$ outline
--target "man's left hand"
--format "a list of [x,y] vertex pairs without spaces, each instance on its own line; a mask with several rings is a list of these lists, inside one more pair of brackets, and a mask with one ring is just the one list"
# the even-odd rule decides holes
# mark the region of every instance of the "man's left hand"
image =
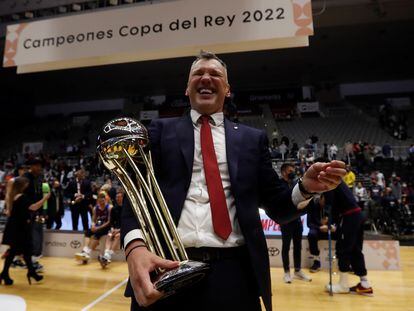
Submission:
[[302,180],[302,183],[306,191],[313,193],[313,192],[320,193],[332,190],[336,188],[342,181],[342,177],[346,174],[345,166],[344,162],[335,160],[327,163],[323,163],[319,162],[313,164],[305,173]]

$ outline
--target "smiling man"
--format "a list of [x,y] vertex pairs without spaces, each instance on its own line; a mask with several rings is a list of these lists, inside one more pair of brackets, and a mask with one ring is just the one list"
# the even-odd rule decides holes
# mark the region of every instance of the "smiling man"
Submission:
[[125,295],[132,298],[131,310],[244,310],[252,311],[261,310],[260,296],[267,311],[272,310],[270,272],[267,248],[257,205],[262,204],[269,216],[279,222],[288,222],[300,216],[313,194],[335,189],[345,174],[345,163],[338,161],[327,163],[316,163],[309,168],[297,185],[290,190],[283,186],[271,164],[266,134],[262,131],[232,122],[224,118],[223,109],[225,98],[231,96],[225,63],[212,53],[201,52],[191,66],[186,92],[191,104],[191,112],[180,118],[152,120],[149,130],[155,174],[190,259],[208,262],[211,268],[207,277],[192,287],[162,300],[164,294],[155,290],[149,274],[157,268],[170,269],[178,266],[177,262],[161,259],[140,245],[146,244],[128,202],[124,205],[121,232],[129,269],[130,278]]

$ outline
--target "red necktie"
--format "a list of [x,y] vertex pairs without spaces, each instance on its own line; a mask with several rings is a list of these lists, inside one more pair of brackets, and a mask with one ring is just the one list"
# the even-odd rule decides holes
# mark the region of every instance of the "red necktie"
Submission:
[[204,170],[210,202],[213,226],[216,234],[222,239],[226,240],[232,231],[232,229],[222,183],[212,137],[211,129],[209,121],[210,117],[208,116],[201,116],[201,120],[202,122],[200,134],[201,146],[201,151],[203,160]]

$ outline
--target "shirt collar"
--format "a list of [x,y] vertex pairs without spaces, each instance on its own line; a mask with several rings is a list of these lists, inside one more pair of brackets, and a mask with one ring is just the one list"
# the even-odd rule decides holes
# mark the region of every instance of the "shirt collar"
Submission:
[[[218,112],[211,115],[210,115],[212,122],[215,126],[220,126],[223,124],[224,120],[224,116],[223,112]],[[198,126],[198,121],[201,115],[200,113],[193,109],[191,109],[190,113],[191,119],[194,125]]]

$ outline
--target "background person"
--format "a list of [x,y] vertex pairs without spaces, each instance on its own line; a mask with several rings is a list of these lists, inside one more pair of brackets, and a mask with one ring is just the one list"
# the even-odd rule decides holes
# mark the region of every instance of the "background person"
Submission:
[[85,233],[89,229],[88,209],[89,203],[91,199],[92,195],[91,183],[85,176],[85,170],[81,169],[75,172],[75,179],[69,183],[67,191],[71,200],[71,205],[70,207],[72,219],[72,229],[76,231],[78,230],[78,226],[79,216],[81,216],[83,229]]
[[110,217],[110,226],[111,228],[106,239],[104,255],[103,256],[99,255],[98,259],[102,266],[102,267],[106,267],[111,261],[112,256],[116,250],[120,250],[120,237],[121,219],[121,215],[124,197],[124,193],[121,191],[117,191],[115,198],[115,203],[111,210]]
[[[327,205],[331,205],[332,209],[332,217],[338,223],[337,234],[336,253],[338,261],[339,273],[340,278],[338,283],[332,286],[333,293],[347,293],[352,292],[364,295],[373,295],[373,290],[367,278],[367,272],[364,255],[362,251],[363,247],[363,229],[364,217],[361,209],[358,205],[350,189],[343,183],[335,189],[324,194]],[[348,273],[352,269],[355,275],[360,276],[360,282],[353,287],[349,287]],[[329,292],[329,283],[325,288]]]
[[33,233],[32,228],[33,219],[31,213],[41,208],[45,202],[49,199],[50,194],[45,195],[42,199],[34,203],[32,203],[25,191],[29,185],[29,180],[24,177],[17,177],[14,181],[9,198],[10,216],[7,221],[5,229],[2,243],[10,246],[9,252],[5,260],[3,269],[0,275],[0,283],[5,282],[5,285],[12,285],[13,281],[9,275],[9,269],[16,254],[22,253],[28,270],[27,277],[29,284],[31,284],[31,278],[33,278],[37,281],[43,280],[43,276],[37,274],[32,262],[32,247],[33,243],[32,234]]
[[103,192],[99,192],[97,200],[97,204],[93,210],[93,215],[92,224],[90,230],[90,238],[87,246],[84,247],[81,253],[76,253],[75,256],[76,259],[86,263],[90,260],[90,255],[93,250],[95,250],[99,243],[100,238],[107,235],[110,229],[110,215],[112,206],[107,203],[107,193]]
[[[294,275],[295,278],[306,281],[311,281],[312,279],[305,274],[301,269],[301,261],[302,239],[303,225],[300,217],[292,221],[285,224],[281,224],[282,242],[282,259],[284,271],[284,275],[283,279],[285,283],[292,283],[292,278],[290,272],[290,265],[289,254],[291,242],[293,240]],[[281,183],[288,189],[292,189],[295,183],[295,177],[296,177],[294,165],[285,163],[281,167]]]

